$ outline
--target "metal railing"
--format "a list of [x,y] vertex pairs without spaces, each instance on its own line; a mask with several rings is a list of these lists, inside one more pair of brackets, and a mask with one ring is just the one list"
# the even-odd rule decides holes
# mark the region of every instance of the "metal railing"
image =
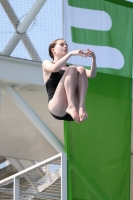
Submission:
[[56,200],[58,199],[63,200],[67,200],[67,158],[65,153],[61,153],[57,155],[39,163],[33,166],[13,175],[0,181],[0,199],[4,200],[6,199],[11,200],[9,199],[16,200],[28,200],[37,199]]

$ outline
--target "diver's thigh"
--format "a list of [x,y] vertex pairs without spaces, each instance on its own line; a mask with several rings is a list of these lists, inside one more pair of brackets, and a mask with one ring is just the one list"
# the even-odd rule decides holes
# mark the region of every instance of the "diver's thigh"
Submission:
[[79,110],[79,92],[77,88],[75,92],[75,97],[76,109]]
[[54,115],[63,116],[66,114],[66,110],[68,106],[68,103],[65,89],[64,84],[65,79],[67,75],[70,75],[71,71],[72,70],[74,69],[72,68],[76,69],[77,68],[73,66],[71,67],[70,67],[66,70],[61,79],[57,87],[53,97],[49,102],[48,107],[49,109]]
[[65,85],[61,82],[60,81],[56,89],[55,93],[53,97],[49,102],[48,107],[50,111],[51,112],[55,115],[60,116],[64,116],[66,114],[66,110],[68,106],[68,103],[66,94],[64,86]]

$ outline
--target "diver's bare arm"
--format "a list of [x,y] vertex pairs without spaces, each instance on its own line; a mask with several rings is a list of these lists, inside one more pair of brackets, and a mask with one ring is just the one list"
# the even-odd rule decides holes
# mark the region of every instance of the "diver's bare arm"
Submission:
[[92,57],[92,60],[91,69],[89,70],[86,69],[86,73],[88,78],[95,78],[96,76],[96,57],[93,51],[89,50],[88,50],[86,54],[87,54],[88,57]]
[[75,50],[70,52],[64,56],[59,60],[55,63],[53,65],[49,60],[45,60],[42,64],[43,69],[47,70],[45,71],[54,72],[58,72],[61,68],[67,61],[71,56],[75,56],[77,55],[81,56],[86,57],[86,56],[83,52],[82,50]]

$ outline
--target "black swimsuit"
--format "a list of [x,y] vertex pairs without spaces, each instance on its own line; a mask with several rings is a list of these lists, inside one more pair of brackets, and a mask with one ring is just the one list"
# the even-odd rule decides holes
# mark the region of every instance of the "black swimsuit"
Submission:
[[[54,94],[59,82],[63,75],[65,71],[64,70],[60,70],[60,71],[52,73],[51,74],[51,75],[47,82],[46,83],[46,88],[48,95],[48,102],[53,98]],[[65,116],[61,117],[60,116],[56,116],[50,112],[54,118],[58,119],[58,120],[73,121],[73,118],[67,113],[66,112]]]

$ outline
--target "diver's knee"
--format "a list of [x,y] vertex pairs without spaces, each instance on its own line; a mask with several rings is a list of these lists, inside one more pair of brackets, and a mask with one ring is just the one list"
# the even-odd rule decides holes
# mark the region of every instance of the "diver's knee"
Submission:
[[67,70],[72,73],[76,73],[77,71],[77,67],[73,66],[70,66]]
[[81,73],[85,73],[86,71],[86,69],[82,66],[78,66],[77,69],[78,72]]
[[77,70],[77,67],[75,66],[71,66],[68,68]]

